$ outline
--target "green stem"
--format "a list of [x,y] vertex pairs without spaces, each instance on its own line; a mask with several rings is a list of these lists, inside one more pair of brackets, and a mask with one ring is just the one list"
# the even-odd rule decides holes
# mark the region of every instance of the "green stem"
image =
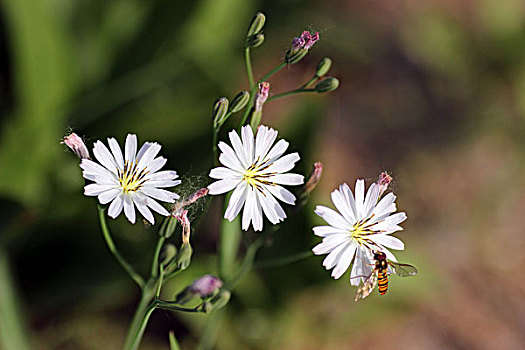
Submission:
[[99,219],[102,231],[107,245],[109,250],[114,256],[121,266],[128,274],[133,281],[140,287],[143,288],[144,284],[144,280],[134,269],[120,253],[117,249],[113,241],[110,233],[108,228],[105,216],[105,209],[102,205],[98,205]]
[[280,258],[270,259],[254,262],[253,266],[257,268],[264,268],[281,266],[296,262],[310,257],[313,255],[312,251],[303,252],[287,256]]
[[163,246],[166,239],[164,236],[159,236],[152,263],[151,272],[151,276],[153,277],[157,277],[159,272],[159,258],[162,247]]
[[160,300],[156,300],[154,303],[156,308],[160,308],[169,310],[185,312],[192,313],[205,313],[205,310],[201,309],[200,307],[201,305],[196,306],[198,307],[192,308],[188,308],[182,307],[175,305],[172,303]]
[[313,86],[313,83],[319,79],[317,76],[312,77],[307,83],[305,83],[302,87],[301,85],[301,89],[305,89],[311,86],[312,84]]
[[281,98],[297,94],[308,92],[315,92],[315,90],[314,89],[310,89],[298,88],[300,89],[293,90],[275,95],[272,96],[268,98],[267,102]]
[[253,75],[253,71],[251,61],[250,49],[248,46],[245,50],[245,59],[247,74],[250,88],[252,88],[255,84]]
[[141,298],[136,310],[130,326],[124,347],[125,350],[136,350],[140,344],[148,321],[151,314],[155,308],[154,299],[156,291],[156,287],[158,282],[157,279],[150,279],[143,289]]
[[259,82],[263,82],[266,81],[272,76],[286,66],[286,62],[283,61],[283,62],[270,71],[259,80]]

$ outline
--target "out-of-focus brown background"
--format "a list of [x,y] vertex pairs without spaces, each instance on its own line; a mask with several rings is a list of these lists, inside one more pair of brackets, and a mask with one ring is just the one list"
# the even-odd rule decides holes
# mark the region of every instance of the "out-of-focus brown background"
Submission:
[[[61,137],[71,129],[86,137],[88,143],[114,135],[121,143],[128,132],[138,133],[139,141],[155,140],[161,143],[169,166],[184,176],[180,192],[206,185],[211,157],[210,114],[212,102],[219,96],[232,97],[247,86],[243,58],[244,35],[252,15],[259,10],[267,14],[265,45],[253,50],[253,60],[258,78],[281,61],[293,37],[305,29],[320,30],[321,40],[304,60],[270,79],[272,95],[294,88],[310,78],[318,61],[326,55],[335,61],[330,74],[339,77],[341,85],[335,93],[292,97],[267,103],[262,122],[275,128],[303,156],[296,170],[308,174],[314,161],[323,161],[325,169],[321,183],[302,214],[288,220],[260,257],[292,254],[310,249],[320,240],[311,233],[311,227],[322,222],[313,213],[314,204],[331,205],[329,193],[342,182],[354,183],[356,178],[366,178],[369,185],[384,169],[393,175],[398,207],[409,215],[399,235],[407,249],[396,254],[400,261],[417,265],[420,275],[405,279],[391,277],[389,293],[382,298],[376,293],[360,303],[352,301],[356,289],[348,284],[348,273],[336,282],[322,266],[322,257],[314,257],[286,267],[257,270],[244,278],[223,316],[216,349],[372,349],[382,347],[405,349],[518,349],[525,341],[525,286],[520,267],[523,263],[525,195],[524,168],[525,118],[525,3],[520,0],[417,0],[287,1],[201,0],[192,2],[123,0],[110,1],[6,0],[0,1],[0,211],[0,349],[120,349],[139,293],[107,251],[98,225],[95,200],[82,195],[83,184],[77,159],[59,144]],[[164,298],[170,298],[203,272],[216,273],[215,260],[220,201],[215,199],[193,234],[195,258],[189,270],[166,286]],[[155,311],[144,337],[143,349],[168,348],[168,331],[174,330],[184,348],[195,348],[206,316]],[[157,231],[119,219],[110,223],[119,248],[142,272],[147,270]]]

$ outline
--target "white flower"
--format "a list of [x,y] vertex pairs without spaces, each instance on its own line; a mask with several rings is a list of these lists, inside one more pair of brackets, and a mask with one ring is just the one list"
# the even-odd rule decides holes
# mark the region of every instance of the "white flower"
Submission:
[[357,285],[371,273],[373,268],[373,251],[383,251],[389,260],[397,261],[394,255],[385,248],[404,250],[404,243],[390,234],[403,229],[397,225],[406,220],[406,214],[402,212],[396,213],[395,194],[389,193],[378,202],[381,188],[377,183],[371,185],[365,197],[365,185],[364,180],[357,180],[355,187],[355,200],[351,190],[346,183],[342,185],[331,193],[332,201],[339,213],[329,208],[320,205],[316,207],[315,213],[321,217],[327,222],[329,226],[318,226],[313,228],[314,234],[323,238],[322,242],[313,248],[313,252],[317,255],[328,254],[322,264],[328,270],[334,268],[331,275],[336,279],[342,276],[353,262],[350,279],[351,285]]
[[279,185],[299,185],[304,183],[304,177],[298,174],[286,173],[291,170],[300,158],[297,152],[281,157],[289,146],[287,141],[281,139],[272,147],[278,132],[265,126],[259,126],[255,139],[250,126],[244,126],[241,131],[242,140],[234,130],[228,134],[233,148],[223,142],[219,142],[218,146],[222,152],[218,160],[226,167],[218,167],[211,170],[209,176],[219,180],[209,185],[210,194],[214,195],[225,193],[234,189],[224,216],[227,220],[232,221],[239,213],[243,205],[242,229],[247,231],[252,221],[254,231],[261,231],[263,226],[262,211],[272,224],[276,224],[285,219],[286,215],[283,209],[275,198],[288,204],[295,204],[295,197],[290,191]]
[[115,218],[124,210],[125,215],[132,224],[136,222],[135,206],[146,220],[154,225],[154,218],[150,208],[162,215],[166,216],[170,213],[154,199],[171,203],[180,197],[172,192],[161,189],[178,185],[181,180],[175,180],[178,176],[176,171],[159,171],[167,162],[166,158],[156,157],[162,147],[158,143],[145,142],[137,154],[137,137],[133,134],[127,134],[124,157],[118,142],[113,138],[107,138],[110,150],[99,140],[94,145],[93,154],[100,164],[84,158],[79,166],[83,169],[83,177],[94,182],[85,186],[84,193],[88,196],[97,196],[100,203],[105,204],[110,203],[108,213],[110,217]]

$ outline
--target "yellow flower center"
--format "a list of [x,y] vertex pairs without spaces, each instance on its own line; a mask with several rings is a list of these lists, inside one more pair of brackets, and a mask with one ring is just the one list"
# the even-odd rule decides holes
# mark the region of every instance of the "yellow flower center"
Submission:
[[243,176],[243,181],[245,181],[250,185],[254,186],[255,185],[259,182],[257,178],[258,176],[258,172],[250,168],[246,170]]
[[146,180],[143,179],[148,173],[145,167],[142,171],[138,172],[137,166],[136,162],[131,165],[126,161],[123,171],[120,170],[118,171],[119,181],[122,189],[125,193],[136,192],[140,189]]

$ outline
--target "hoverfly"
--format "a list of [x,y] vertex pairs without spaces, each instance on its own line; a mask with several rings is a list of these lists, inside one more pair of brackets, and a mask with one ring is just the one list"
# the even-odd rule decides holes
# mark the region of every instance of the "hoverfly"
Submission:
[[388,289],[388,275],[389,273],[388,268],[390,267],[394,274],[403,277],[416,275],[418,271],[413,265],[396,263],[386,259],[386,254],[382,252],[374,252],[374,256],[375,264],[374,268],[363,284],[358,288],[355,301],[366,298],[371,293],[377,284],[380,295],[384,295]]

